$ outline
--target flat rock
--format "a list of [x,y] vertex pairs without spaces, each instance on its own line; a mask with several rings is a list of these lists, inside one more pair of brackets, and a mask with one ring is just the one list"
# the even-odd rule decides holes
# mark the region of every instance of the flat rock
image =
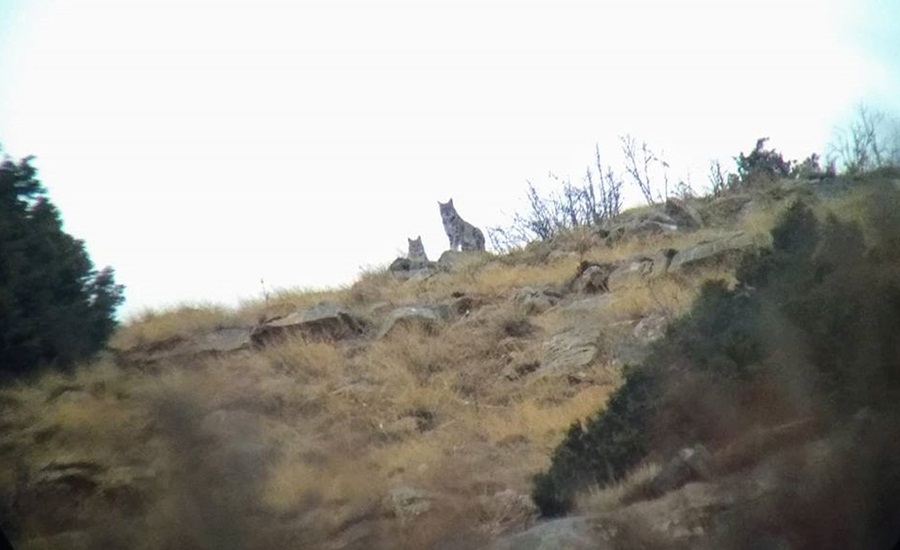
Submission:
[[571,330],[555,335],[544,344],[543,358],[539,368],[543,371],[577,369],[591,364],[599,354],[599,349],[596,339],[580,333],[577,331]]
[[398,326],[415,327],[420,327],[426,330],[432,330],[440,323],[449,317],[449,306],[442,307],[418,306],[406,306],[392,310],[387,316],[378,335],[379,338],[386,336]]
[[257,346],[264,345],[273,339],[293,334],[302,335],[313,339],[338,340],[360,336],[365,330],[365,322],[344,306],[328,302],[323,302],[306,310],[294,313],[282,318],[276,319],[255,327],[252,332],[251,337],[253,344]]
[[665,205],[665,212],[680,228],[691,229],[700,228],[703,224],[703,219],[695,208],[686,201],[673,197],[667,199]]
[[705,241],[679,251],[674,256],[669,266],[669,271],[675,271],[700,265],[709,261],[714,261],[733,254],[758,247],[756,237],[752,234],[741,231],[729,234],[715,240]]
[[251,337],[252,329],[248,327],[231,327],[217,329],[209,332],[187,337],[176,337],[123,351],[118,353],[117,357],[127,362],[142,363],[153,363],[165,360],[191,358],[199,356],[231,353],[251,348]]

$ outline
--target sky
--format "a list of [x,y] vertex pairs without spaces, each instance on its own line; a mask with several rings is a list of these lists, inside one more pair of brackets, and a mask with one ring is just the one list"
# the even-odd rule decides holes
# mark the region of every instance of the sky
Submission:
[[41,179],[63,215],[66,231],[83,240],[97,266],[112,265],[127,290],[123,315],[188,302],[234,303],[263,296],[263,289],[337,286],[351,283],[363,269],[383,266],[405,251],[408,237],[420,236],[433,260],[448,247],[436,203],[452,197],[462,217],[483,228],[504,224],[522,207],[527,181],[549,190],[550,172],[579,182],[598,145],[605,161],[619,168],[617,137],[627,133],[646,141],[670,163],[674,178],[688,178],[697,190],[705,188],[708,160],[748,152],[761,136],[790,159],[821,151],[859,103],[900,113],[900,3],[884,0],[827,0],[556,2],[297,1],[121,0],[0,0],[0,146],[15,158],[33,154]]

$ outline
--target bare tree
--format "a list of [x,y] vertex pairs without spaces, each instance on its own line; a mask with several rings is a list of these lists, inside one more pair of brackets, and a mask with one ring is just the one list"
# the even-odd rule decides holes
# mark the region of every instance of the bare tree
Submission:
[[548,177],[557,183],[557,190],[544,195],[540,194],[532,182],[528,181],[528,208],[525,213],[516,213],[510,226],[488,228],[488,234],[494,248],[501,251],[507,251],[521,246],[534,239],[548,240],[562,231],[582,226],[598,225],[618,215],[622,206],[621,190],[624,182],[609,167],[603,168],[598,147],[595,149],[596,176],[589,166],[581,185],[574,184],[568,179],[563,179],[550,172]]
[[829,156],[837,160],[847,173],[853,174],[865,172],[886,166],[895,166],[900,164],[900,122],[889,119],[884,112],[870,109],[864,105],[859,105],[856,119],[845,128],[839,131],[835,139],[830,146]]
[[651,175],[654,166],[662,169],[666,195],[668,192],[668,163],[658,157],[649,147],[647,143],[643,141],[639,143],[632,135],[619,136],[626,164],[625,170],[631,177],[633,183],[637,185],[648,204],[652,205],[662,198],[658,193],[654,198]]
[[713,196],[720,196],[725,193],[728,189],[726,174],[719,160],[711,161],[710,162],[708,178],[710,183],[711,189],[710,189]]

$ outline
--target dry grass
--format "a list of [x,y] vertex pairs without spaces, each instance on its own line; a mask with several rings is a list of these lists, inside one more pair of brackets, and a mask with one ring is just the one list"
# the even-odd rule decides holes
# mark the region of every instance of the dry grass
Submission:
[[580,494],[576,497],[575,508],[579,513],[586,515],[595,515],[615,510],[633,501],[636,496],[644,492],[646,487],[661,471],[661,467],[655,463],[643,463],[631,471],[627,476],[617,483],[601,488],[595,487]]
[[127,349],[169,339],[198,333],[236,324],[236,313],[227,308],[211,304],[183,304],[170,309],[158,310],[146,310],[130,319],[115,333],[110,341],[110,347],[117,349]]

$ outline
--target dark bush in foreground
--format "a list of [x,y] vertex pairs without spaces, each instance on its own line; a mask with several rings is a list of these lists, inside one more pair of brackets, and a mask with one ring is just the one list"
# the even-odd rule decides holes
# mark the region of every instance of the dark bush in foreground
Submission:
[[701,442],[713,444],[728,441],[747,429],[810,416],[835,422],[848,418],[862,408],[878,410],[892,406],[900,396],[900,292],[900,193],[885,190],[871,202],[865,240],[861,228],[829,216],[822,222],[802,202],[792,206],[772,233],[772,249],[746,259],[736,274],[739,283],[731,290],[722,283],[706,284],[690,313],[670,326],[665,337],[654,347],[645,365],[631,370],[605,410],[583,424],[574,425],[553,455],[549,470],[536,476],[532,496],[544,515],[559,515],[567,512],[577,492],[593,485],[603,486],[618,479],[650,453],[670,453],[679,446]]

